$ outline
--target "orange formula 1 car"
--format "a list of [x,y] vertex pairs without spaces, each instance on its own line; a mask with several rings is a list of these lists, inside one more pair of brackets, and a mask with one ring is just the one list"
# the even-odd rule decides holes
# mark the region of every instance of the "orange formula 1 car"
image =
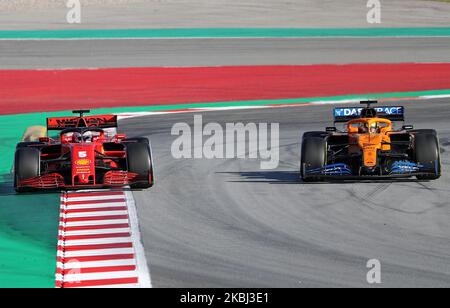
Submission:
[[[319,131],[307,132],[303,134],[301,153],[301,176],[304,181],[317,181],[329,179],[375,179],[415,177],[420,180],[434,180],[439,178],[441,174],[440,154],[438,137],[436,131],[431,129],[421,129],[415,130],[409,125],[404,125],[396,131],[393,127],[394,122],[404,122],[404,107],[371,107],[376,101],[360,102],[367,106],[363,108],[353,107],[334,108],[334,114],[335,126],[327,128],[325,132]],[[336,127],[336,123],[344,123],[344,129],[339,131]]]
[[153,164],[151,147],[148,138],[127,138],[124,134],[111,133],[107,130],[117,129],[117,116],[111,115],[89,116],[83,116],[88,110],[73,111],[81,115],[77,116],[47,119],[47,130],[60,132],[56,138],[40,138],[39,142],[23,142],[18,144],[16,148],[14,170],[14,185],[17,192],[24,192],[34,190],[58,189],[73,190],[97,188],[131,186],[131,188],[145,189],[151,187],[154,183]]

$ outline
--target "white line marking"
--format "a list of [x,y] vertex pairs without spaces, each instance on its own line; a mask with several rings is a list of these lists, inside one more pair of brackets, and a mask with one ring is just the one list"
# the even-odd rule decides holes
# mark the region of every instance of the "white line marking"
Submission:
[[107,229],[89,230],[71,231],[67,231],[65,232],[65,236],[70,236],[89,235],[97,235],[117,233],[131,233],[131,229],[129,228],[117,228],[113,229]]
[[81,209],[100,208],[118,207],[122,207],[126,206],[126,203],[124,202],[116,202],[118,203],[113,203],[95,204],[89,204],[75,205],[71,205],[67,206],[67,210]]
[[190,108],[179,111],[177,110],[170,111],[150,112],[132,112],[118,113],[119,119],[120,120],[148,116],[153,116],[180,113],[206,112],[213,111],[219,111],[240,110],[261,109],[265,108],[269,108],[272,106],[264,105],[253,106],[249,106],[240,106],[218,107],[206,107]]
[[418,98],[425,99],[431,99],[446,98],[450,98],[450,94],[444,94],[442,95],[435,95],[421,96]]
[[75,259],[78,257],[100,256],[110,255],[125,254],[134,254],[134,249],[132,248],[116,248],[112,249],[103,249],[93,250],[71,251],[66,251],[65,254],[66,260],[71,259]]
[[[148,116],[154,116],[170,114],[203,112],[226,111],[233,110],[252,109],[275,108],[302,107],[305,105],[330,105],[337,104],[358,103],[362,100],[372,99],[378,99],[370,96],[366,97],[362,96],[359,98],[355,98],[342,100],[318,101],[314,101],[314,98],[307,102],[301,102],[297,103],[293,102],[277,103],[277,99],[264,105],[252,106],[242,106],[220,107],[191,108],[180,110],[173,110],[169,112],[162,111],[160,112],[135,112],[115,113],[119,116],[119,120],[130,118],[134,118]],[[406,92],[404,97],[393,97],[377,98],[381,101],[386,99],[411,100],[446,98],[450,97],[450,94],[422,96],[416,96],[408,97]]]
[[[123,211],[124,208],[126,208],[126,204],[121,205],[123,206],[103,207],[98,207],[100,208],[94,207],[90,207],[74,209],[70,209],[66,211],[65,210],[65,214],[70,215],[82,214],[86,214],[91,213],[93,217],[99,213],[103,213],[116,212]],[[73,216],[72,216],[68,216],[66,217],[77,218]]]
[[124,199],[124,196],[122,195],[111,195],[109,196],[90,197],[72,197],[68,198],[68,202],[73,202],[88,201],[111,200]]
[[104,211],[96,212],[76,213],[72,213],[66,214],[66,218],[88,218],[106,216],[124,215],[128,215],[128,211],[124,210],[120,210],[118,211]]
[[[137,262],[133,259],[124,259],[122,260],[114,260],[100,261],[78,262],[69,262],[64,264],[64,268],[67,269],[88,268],[100,267],[121,266],[135,266]],[[58,263],[57,266],[61,268],[62,264],[63,263]]]
[[137,270],[139,277],[139,283],[142,288],[152,288],[150,273],[147,260],[145,254],[144,248],[141,241],[141,236],[139,228],[137,212],[136,205],[132,194],[130,191],[126,191],[125,193],[127,200],[128,205],[130,222],[132,230],[132,237],[134,245],[136,258],[137,262]]
[[100,220],[88,221],[68,222],[66,223],[66,227],[74,227],[91,226],[100,225],[119,224],[128,224],[128,219],[117,219],[113,220]]
[[199,111],[208,110],[212,109],[220,111],[225,110],[223,111],[232,110],[240,110],[257,109],[266,108],[270,108],[270,106],[264,105],[260,106],[238,106],[220,107],[202,108],[192,108],[193,111]]
[[83,273],[79,274],[79,273],[68,274],[64,275],[64,281],[67,282],[73,282],[91,280],[111,279],[124,278],[132,278],[136,277],[137,279],[136,272],[134,271],[117,271],[119,272],[115,272],[93,273]]
[[74,240],[66,240],[65,242],[65,246],[68,247],[82,245],[93,245],[103,244],[124,243],[131,243],[131,238],[129,237],[125,237],[119,238],[121,237],[117,237],[115,238],[94,239]]
[[362,98],[349,99],[345,100],[327,101],[312,101],[311,104],[318,105],[336,104],[345,104],[358,103],[363,100],[367,100],[367,98],[366,98],[360,97]]

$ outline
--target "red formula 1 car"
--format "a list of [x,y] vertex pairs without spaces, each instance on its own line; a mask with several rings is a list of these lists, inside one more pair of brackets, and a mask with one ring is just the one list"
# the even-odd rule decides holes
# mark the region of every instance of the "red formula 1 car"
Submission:
[[72,190],[129,186],[134,189],[143,189],[150,188],[154,183],[153,162],[150,141],[146,138],[128,138],[124,135],[115,133],[111,134],[107,130],[117,129],[117,116],[112,115],[90,116],[83,116],[89,110],[78,110],[73,112],[80,116],[47,119],[47,131],[59,131],[59,137],[53,138],[48,137],[40,138],[39,142],[22,142],[17,145],[15,156],[14,173],[14,185],[17,192],[24,192],[32,190],[60,189],[67,190]]

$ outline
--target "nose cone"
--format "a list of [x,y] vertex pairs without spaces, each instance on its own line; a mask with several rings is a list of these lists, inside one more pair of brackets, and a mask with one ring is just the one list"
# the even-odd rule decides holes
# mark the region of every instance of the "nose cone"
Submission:
[[94,184],[95,178],[95,155],[94,146],[91,144],[77,144],[72,149],[72,173],[73,185],[83,185]]
[[367,146],[363,149],[364,165],[366,167],[372,168],[375,167],[377,164],[377,151],[375,146]]
[[358,139],[358,143],[362,153],[363,157],[363,163],[364,167],[371,168],[376,168],[378,161],[378,150],[381,149],[382,141],[382,136],[379,134],[368,134],[364,135],[360,135]]

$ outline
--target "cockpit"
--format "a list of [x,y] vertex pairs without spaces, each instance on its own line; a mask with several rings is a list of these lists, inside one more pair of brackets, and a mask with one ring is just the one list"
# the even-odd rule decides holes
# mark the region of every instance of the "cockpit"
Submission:
[[62,143],[94,143],[104,138],[104,132],[102,129],[94,128],[88,129],[90,128],[78,128],[74,129],[66,129],[61,132],[60,137]]
[[391,123],[389,120],[378,118],[371,119],[361,119],[353,120],[348,122],[348,133],[367,134],[379,134],[384,132],[391,127]]

